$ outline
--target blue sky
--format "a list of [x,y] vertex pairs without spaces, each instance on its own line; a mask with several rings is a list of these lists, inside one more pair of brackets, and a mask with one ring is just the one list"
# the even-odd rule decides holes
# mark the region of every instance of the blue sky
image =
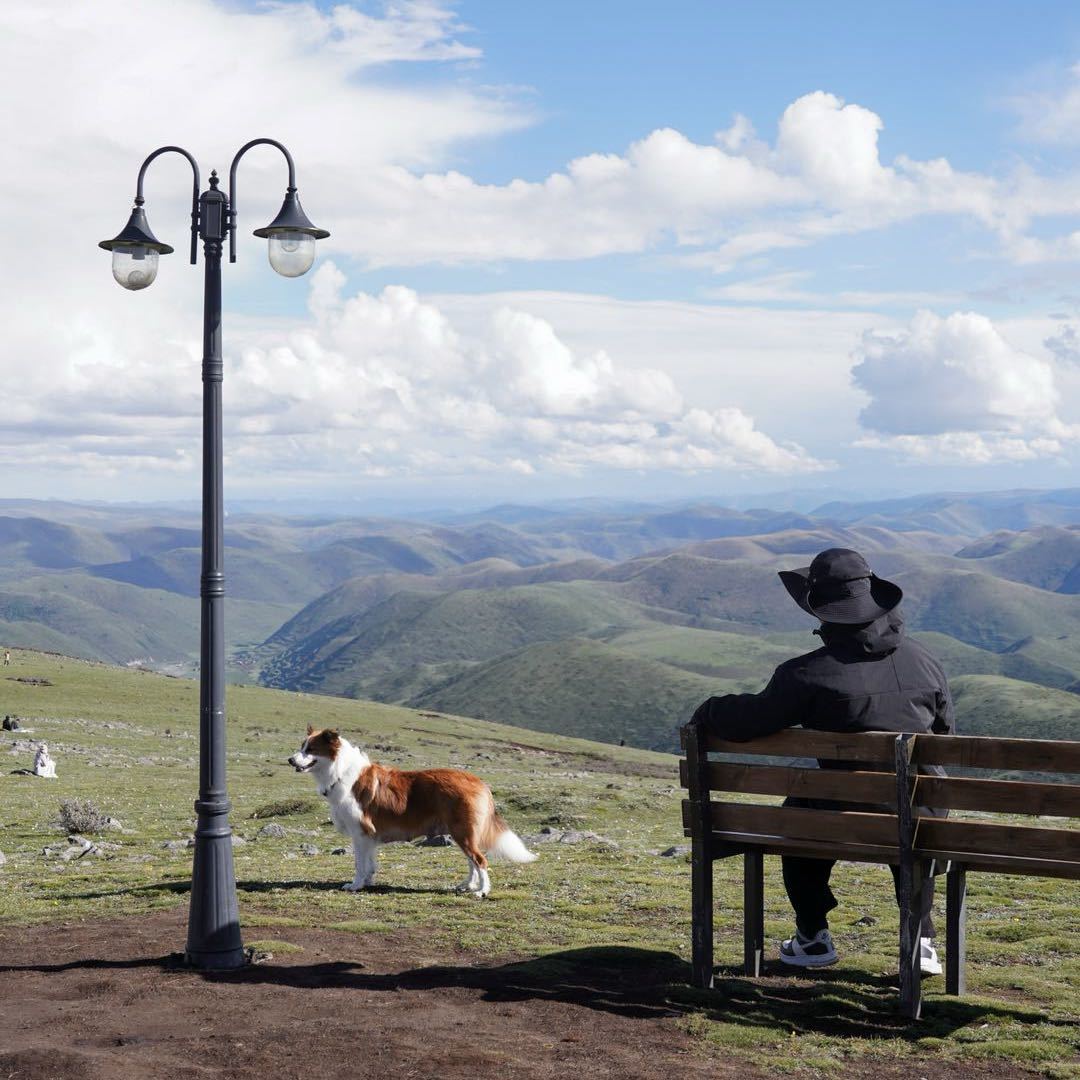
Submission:
[[[96,242],[122,225],[139,160],[158,144],[177,141],[223,172],[237,144],[265,133],[291,146],[308,215],[332,231],[314,271],[300,281],[275,278],[251,232],[277,211],[284,175],[272,152],[253,154],[242,166],[241,261],[226,271],[227,475],[234,495],[467,501],[614,494],[701,496],[800,489],[884,494],[936,489],[1074,485],[1080,445],[1080,9],[1071,4],[934,4],[510,3],[428,0],[335,4],[138,0],[124,9],[12,0],[0,17],[0,83],[23,107],[11,143],[24,168],[13,186],[46,250],[72,250],[44,284],[17,265],[4,270],[10,400],[0,451],[12,495],[184,498],[198,492],[199,273],[173,255],[152,288],[134,295],[115,288]],[[183,251],[185,166],[162,158],[147,179],[153,229]],[[219,43],[212,71],[204,54],[208,37]]]

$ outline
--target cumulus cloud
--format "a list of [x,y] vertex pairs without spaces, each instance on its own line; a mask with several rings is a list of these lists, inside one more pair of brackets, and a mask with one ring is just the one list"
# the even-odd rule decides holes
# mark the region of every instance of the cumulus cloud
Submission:
[[1080,438],[1080,428],[1066,424],[1058,416],[1059,395],[1050,361],[1015,349],[985,315],[958,312],[943,318],[922,310],[905,329],[896,333],[866,332],[857,351],[852,380],[871,399],[859,416],[863,425],[877,434],[861,441],[861,445],[892,448],[919,460],[960,460],[978,464],[998,460],[1018,461],[1061,454],[1065,442]]
[[[798,474],[827,467],[795,443],[773,440],[739,407],[708,409],[688,404],[669,374],[654,368],[622,366],[603,349],[584,351],[567,346],[549,321],[501,302],[465,332],[442,309],[403,286],[388,286],[377,295],[347,292],[345,276],[328,261],[311,278],[309,319],[270,326],[245,321],[231,330],[226,349],[226,463],[232,483],[258,483],[271,474],[281,486],[336,480],[346,488],[361,477],[575,473],[598,469],[629,469],[650,472],[736,470],[747,473]],[[98,475],[196,473],[200,408],[197,343],[185,340],[160,343],[154,323],[131,319],[122,334],[85,319],[58,345],[49,365],[9,386],[7,421],[0,435],[0,460],[9,470],[37,461],[42,468],[91,469]]]
[[332,263],[318,270],[311,293],[313,324],[290,335],[287,345],[267,346],[254,342],[242,350],[233,375],[246,414],[236,422],[239,436],[287,436],[332,470],[345,460],[355,468],[406,473],[428,470],[455,472],[496,469],[524,472],[602,468],[691,471],[725,469],[786,473],[813,471],[824,466],[796,444],[780,444],[756,428],[753,419],[735,407],[711,411],[688,406],[669,375],[659,370],[622,368],[603,349],[587,354],[569,348],[546,319],[502,305],[493,309],[478,332],[462,333],[441,310],[405,287],[389,286],[377,296],[345,293],[345,278]]
[[[884,121],[874,112],[819,90],[795,100],[782,113],[773,147],[758,139],[744,116],[716,134],[714,144],[698,144],[673,128],[658,129],[631,144],[623,154],[592,154],[570,161],[564,170],[537,181],[518,179],[502,185],[483,185],[458,172],[423,173],[392,167],[371,176],[364,197],[346,216],[343,227],[351,246],[376,266],[432,261],[454,263],[515,259],[566,259],[645,251],[670,243],[683,251],[689,264],[727,270],[741,258],[778,248],[804,246],[834,234],[867,230],[926,214],[963,215],[1012,238],[1039,203],[1033,197],[1018,211],[1006,185],[980,174],[956,172],[945,159],[919,161],[902,156],[889,166],[880,161],[878,137]],[[391,207],[375,221],[365,209],[374,205]]]

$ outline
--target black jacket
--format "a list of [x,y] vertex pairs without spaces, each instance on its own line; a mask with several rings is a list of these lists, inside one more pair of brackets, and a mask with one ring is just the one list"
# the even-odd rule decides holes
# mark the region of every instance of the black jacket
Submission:
[[735,694],[709,698],[694,713],[693,719],[721,738],[744,742],[794,725],[837,733],[871,731],[954,734],[953,706],[944,671],[926,649],[906,636],[900,609],[896,609],[861,628],[824,624],[815,632],[822,637],[823,647],[779,665],[765,689],[757,694]]

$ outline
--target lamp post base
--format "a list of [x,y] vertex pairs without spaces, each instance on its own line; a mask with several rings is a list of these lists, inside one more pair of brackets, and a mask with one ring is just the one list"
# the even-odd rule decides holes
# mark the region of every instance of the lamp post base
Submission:
[[221,971],[236,970],[249,965],[251,961],[249,952],[245,948],[241,948],[222,953],[202,953],[184,952],[183,957],[183,966],[191,969],[205,971]]
[[200,821],[196,829],[187,943],[184,960],[188,966],[204,970],[230,970],[247,964],[247,955],[242,945],[233,861],[231,830],[227,824],[228,800],[214,802],[196,802],[196,808]]

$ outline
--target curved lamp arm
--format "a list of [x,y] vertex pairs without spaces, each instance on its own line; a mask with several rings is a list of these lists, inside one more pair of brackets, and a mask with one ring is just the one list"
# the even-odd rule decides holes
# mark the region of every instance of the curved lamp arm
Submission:
[[288,192],[296,192],[294,162],[288,150],[278,141],[267,138],[259,138],[248,142],[236,153],[230,167],[229,180],[228,224],[230,238],[230,263],[236,263],[236,175],[239,161],[246,152],[255,146],[263,144],[271,145],[280,150],[285,157],[288,167]]
[[164,153],[171,152],[179,153],[187,159],[193,169],[193,188],[191,218],[191,230],[190,261],[193,266],[196,262],[198,231],[198,207],[200,183],[200,175],[198,165],[192,155],[181,147],[169,145],[159,148],[150,154],[141,165],[138,175],[135,205],[141,207],[145,201],[143,194],[144,178],[148,168],[152,161]]

